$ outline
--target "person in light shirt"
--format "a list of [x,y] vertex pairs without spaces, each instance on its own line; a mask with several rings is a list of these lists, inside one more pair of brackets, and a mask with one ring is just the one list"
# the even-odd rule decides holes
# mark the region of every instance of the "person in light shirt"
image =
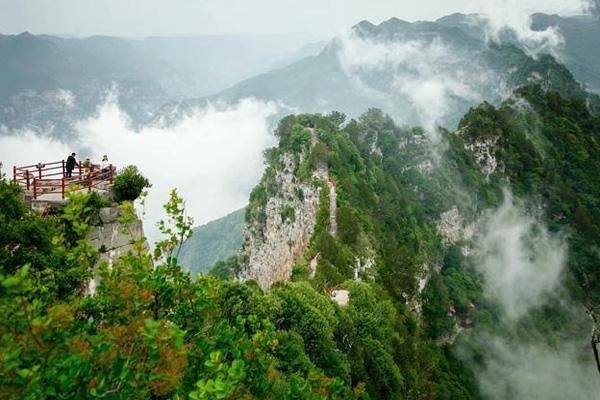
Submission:
[[103,173],[103,178],[105,179],[109,177],[110,169],[111,168],[108,159],[107,155],[103,155],[102,160],[100,165]]

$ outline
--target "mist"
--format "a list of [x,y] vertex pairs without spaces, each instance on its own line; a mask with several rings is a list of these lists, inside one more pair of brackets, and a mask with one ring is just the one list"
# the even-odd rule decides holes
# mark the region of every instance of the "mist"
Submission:
[[560,48],[563,44],[563,38],[559,30],[550,27],[543,31],[536,31],[531,29],[531,14],[538,12],[567,15],[581,14],[585,12],[585,0],[550,0],[525,2],[517,0],[494,0],[485,2],[473,2],[472,6],[480,14],[484,21],[488,40],[499,42],[502,37],[508,34],[514,37],[529,53],[534,55],[543,52],[549,52],[556,56],[560,55]]
[[[401,124],[423,126],[429,133],[434,143],[438,141],[437,127],[442,126],[453,129],[470,107],[485,101],[497,104],[506,99],[512,92],[506,76],[491,71],[481,44],[474,38],[472,42],[462,37],[454,37],[449,33],[443,37],[433,34],[416,34],[411,30],[403,31],[402,22],[398,22],[400,33],[390,35],[383,31],[374,36],[368,31],[364,34],[362,26],[339,35],[335,43],[339,62],[359,96],[369,98],[374,106],[382,108]],[[483,41],[489,44],[508,41],[519,43],[521,48],[531,56],[536,57],[542,53],[550,53],[560,60],[565,40],[558,28],[550,27],[542,31],[531,29],[531,14],[537,12],[559,13],[564,15],[581,14],[587,9],[581,0],[520,2],[516,0],[500,1],[493,0],[488,2],[469,2],[469,11],[479,13],[466,16],[467,20],[485,36]]]
[[596,18],[600,19],[600,0],[587,0],[587,7],[586,9],[590,14]]
[[548,295],[555,293],[560,286],[567,253],[567,246],[564,238],[549,233],[545,227],[524,212],[523,206],[517,204],[510,193],[506,191],[504,203],[497,209],[485,216],[484,228],[477,244],[479,262],[477,264],[479,270],[484,276],[486,287],[486,294],[501,304],[504,316],[516,321],[532,309],[542,304]]
[[202,224],[245,206],[251,189],[258,183],[264,169],[262,151],[275,143],[270,130],[269,118],[277,112],[278,104],[245,99],[235,104],[213,104],[203,108],[197,108],[168,127],[146,126],[134,131],[127,114],[118,107],[116,95],[111,93],[93,116],[74,123],[75,139],[67,142],[26,131],[9,132],[8,136],[0,136],[0,157],[6,172],[14,165],[26,165],[63,159],[72,151],[76,151],[80,160],[90,155],[92,162],[99,162],[103,154],[107,154],[110,161],[120,168],[132,164],[137,166],[153,185],[146,201],[145,231],[150,240],[156,240],[158,233],[154,224],[165,215],[161,205],[167,201],[169,191],[175,187],[186,201],[188,214],[193,217],[196,225]]
[[[505,199],[502,205],[484,215],[478,224],[481,228],[475,244],[474,263],[476,270],[483,276],[485,295],[491,304],[498,304],[500,322],[491,330],[475,327],[458,346],[457,352],[472,368],[480,384],[481,391],[486,399],[596,399],[600,387],[589,342],[590,322],[581,306],[575,306],[564,287],[565,264],[568,248],[564,235],[549,232],[535,215],[528,214],[524,204],[514,199],[509,192],[505,192]],[[565,315],[558,331],[548,331],[552,325],[543,321],[542,307],[551,307]]]
[[505,94],[505,84],[499,76],[495,76],[478,60],[473,58],[473,52],[460,48],[437,37],[430,39],[405,39],[394,37],[392,41],[385,38],[365,38],[353,31],[340,36],[338,57],[344,70],[359,91],[381,103],[386,111],[402,124],[423,126],[437,143],[436,130],[438,126],[450,126],[455,125],[468,108],[486,99],[493,102],[501,100]]

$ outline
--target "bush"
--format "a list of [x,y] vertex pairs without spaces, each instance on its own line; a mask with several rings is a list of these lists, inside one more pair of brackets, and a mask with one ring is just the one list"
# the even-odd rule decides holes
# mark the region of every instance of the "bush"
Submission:
[[116,202],[133,201],[137,199],[145,188],[151,187],[151,185],[147,178],[141,174],[136,166],[131,165],[124,168],[123,170],[119,172],[114,181],[114,194]]
[[293,151],[298,152],[302,151],[310,143],[311,139],[311,133],[302,126],[297,124],[293,126],[289,140],[289,146]]
[[293,207],[289,205],[285,205],[280,213],[281,214],[282,222],[285,223],[289,221],[294,222],[295,222],[295,211]]

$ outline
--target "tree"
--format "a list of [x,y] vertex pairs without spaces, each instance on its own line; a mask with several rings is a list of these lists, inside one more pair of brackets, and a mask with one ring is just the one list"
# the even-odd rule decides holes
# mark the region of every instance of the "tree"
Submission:
[[114,180],[114,194],[116,202],[131,201],[136,200],[142,193],[144,189],[152,187],[149,180],[141,174],[136,166],[131,165],[124,168],[117,175]]

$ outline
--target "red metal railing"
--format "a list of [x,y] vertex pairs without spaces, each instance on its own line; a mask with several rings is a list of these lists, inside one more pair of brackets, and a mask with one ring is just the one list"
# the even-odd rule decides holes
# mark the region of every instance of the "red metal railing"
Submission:
[[116,168],[111,164],[106,168],[102,170],[101,166],[92,164],[87,168],[80,162],[76,166],[77,172],[74,170],[71,177],[66,177],[65,160],[55,162],[17,167],[13,166],[13,180],[21,185],[23,188],[32,193],[34,200],[40,196],[49,193],[60,193],[62,199],[64,199],[66,190],[73,187],[78,186],[82,188],[86,188],[90,191],[95,188],[99,188],[103,184],[112,184]]

